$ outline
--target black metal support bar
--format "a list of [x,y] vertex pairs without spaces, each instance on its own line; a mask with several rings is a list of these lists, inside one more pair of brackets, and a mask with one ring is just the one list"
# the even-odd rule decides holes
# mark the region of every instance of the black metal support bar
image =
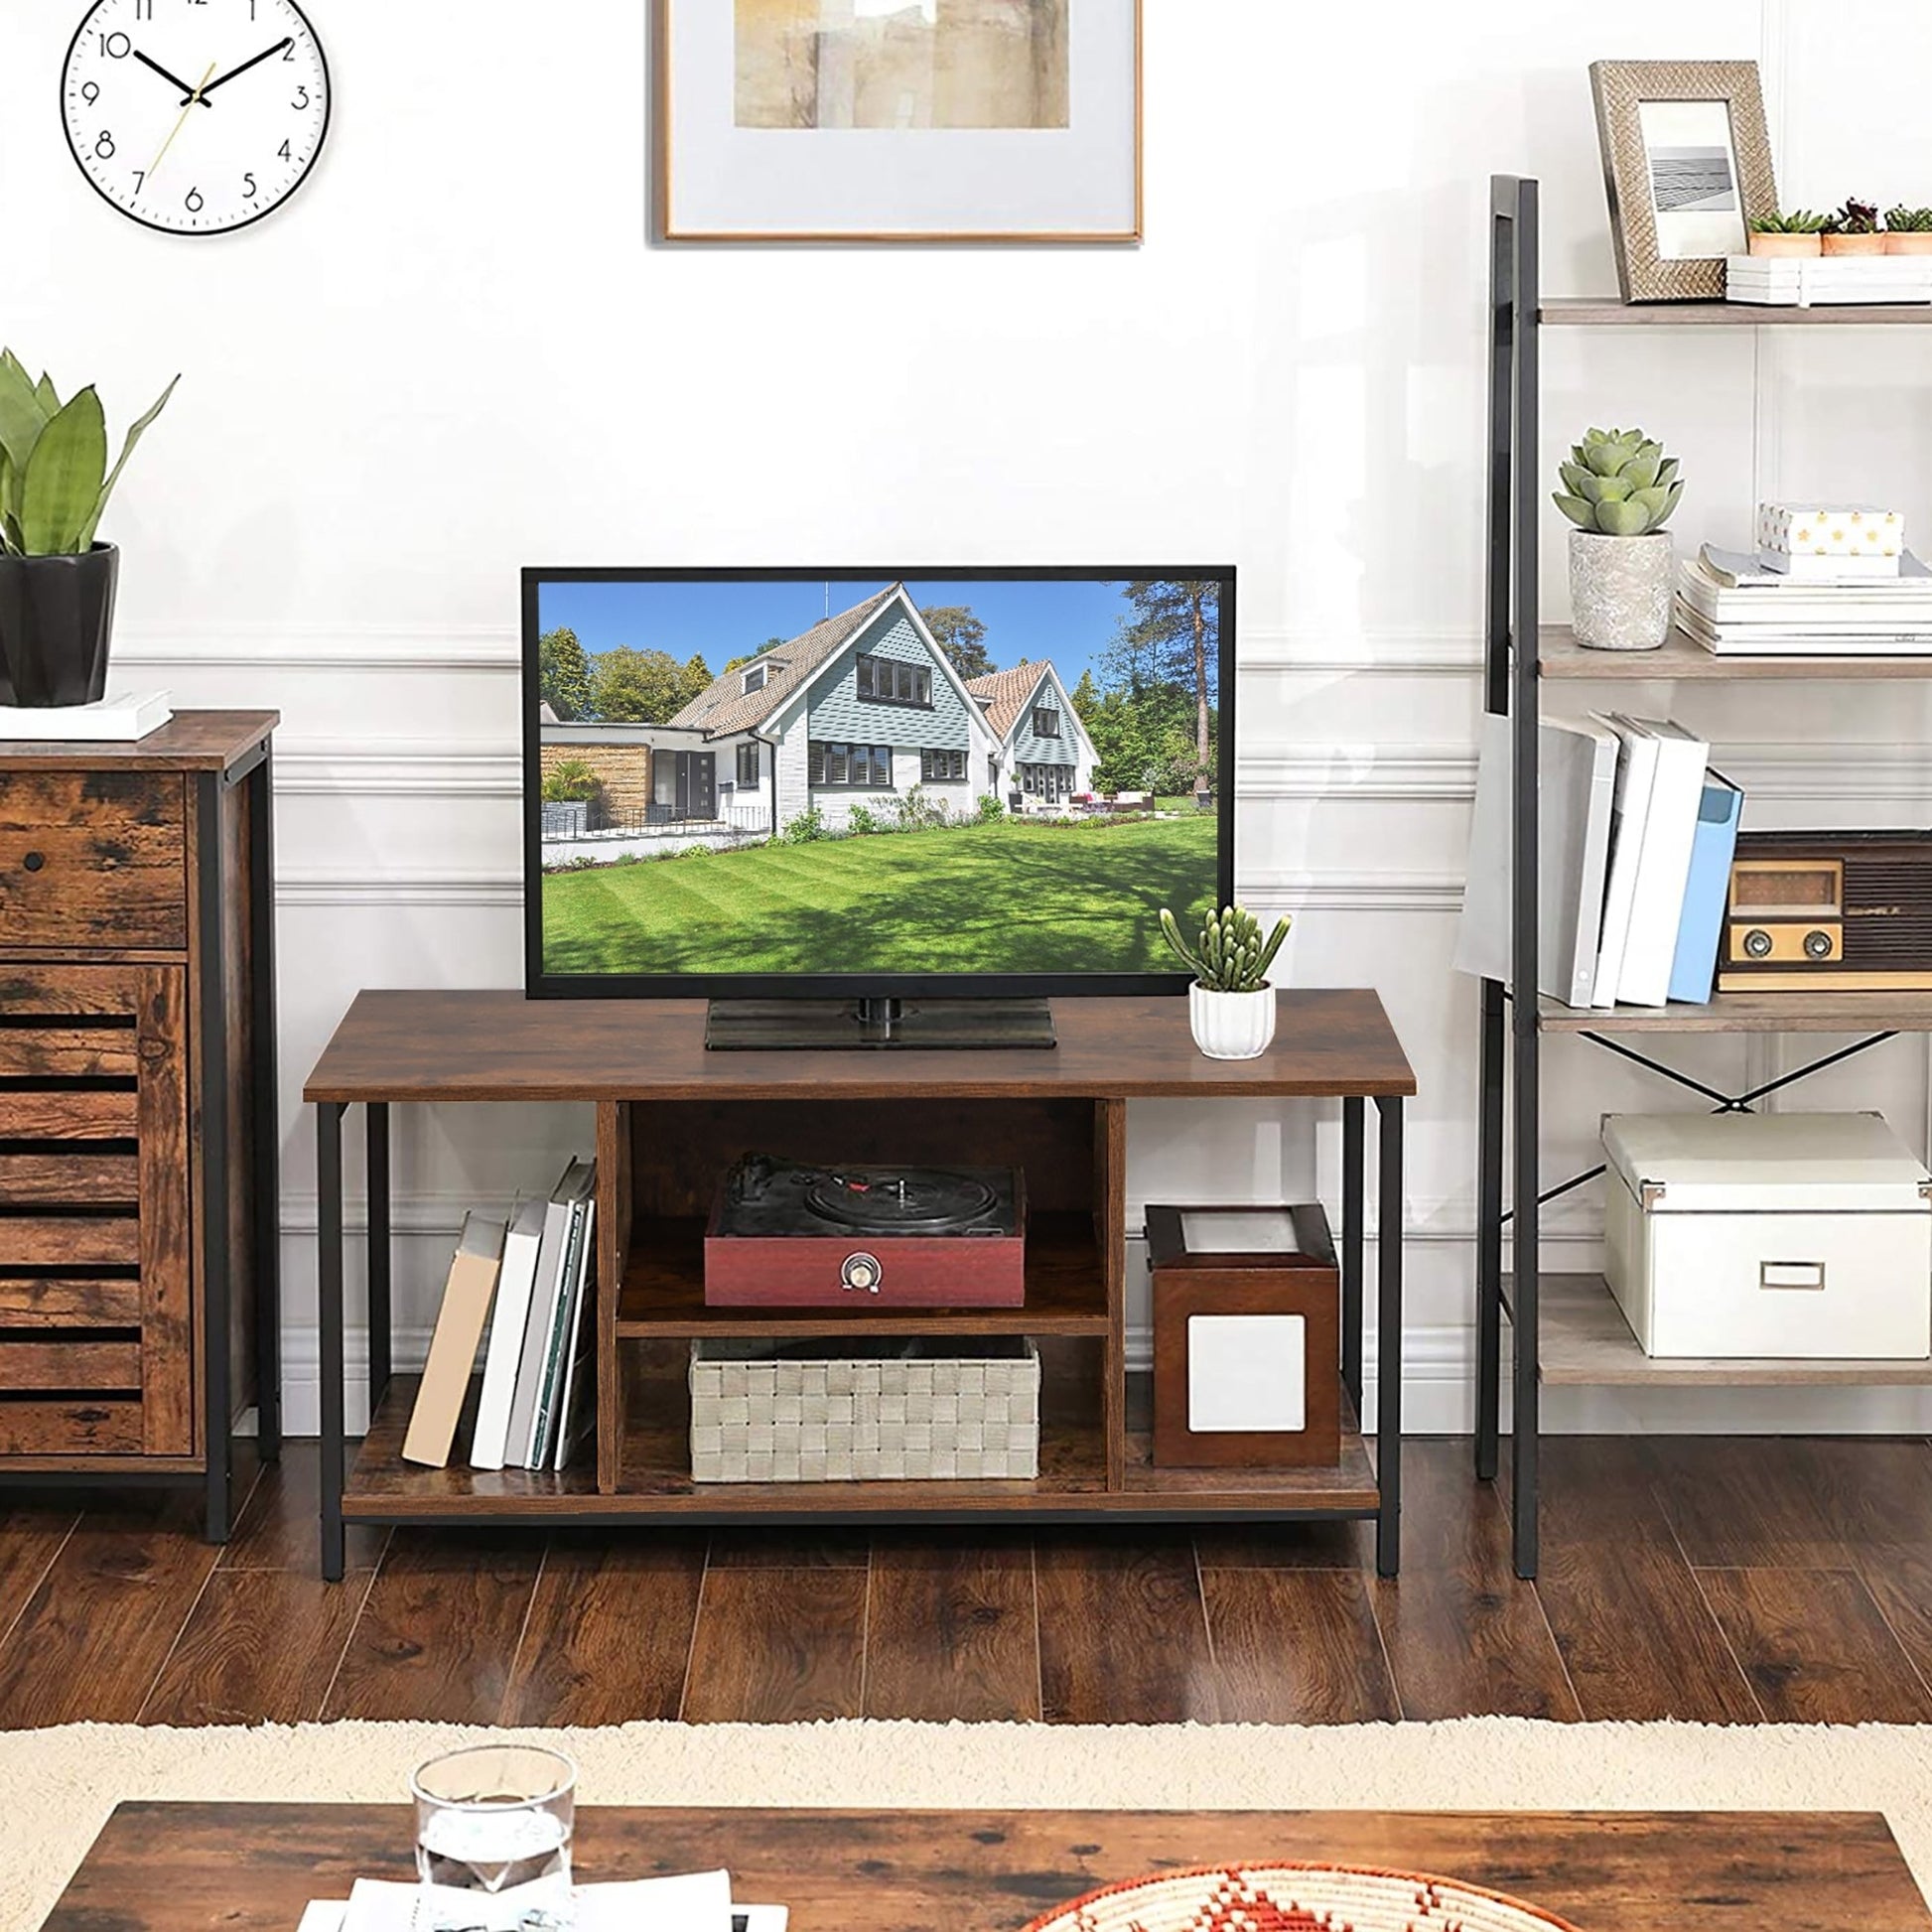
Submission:
[[1477,1209],[1476,1301],[1477,1328],[1475,1470],[1479,1479],[1492,1480],[1497,1475],[1500,1449],[1504,1126],[1506,1028],[1501,986],[1485,979],[1481,995]]
[[367,1230],[366,1251],[367,1306],[367,1369],[368,1403],[371,1416],[387,1392],[391,1381],[393,1348],[390,1127],[388,1103],[369,1103],[365,1108]]
[[1611,1038],[1591,1032],[1579,1036],[1603,1050],[1633,1063],[1715,1103],[1719,1111],[1736,1111],[1741,1104],[1718,1089],[1665,1063],[1656,1060]]
[[1404,1234],[1403,1141],[1404,1103],[1400,1097],[1380,1097],[1377,1102],[1379,1117],[1377,1246],[1378,1277],[1377,1419],[1377,1475],[1380,1504],[1377,1533],[1377,1572],[1382,1577],[1396,1577],[1400,1566],[1400,1548],[1404,1305],[1403,1284]]
[[265,1462],[279,1459],[282,1441],[280,1248],[280,1160],[281,1142],[274,877],[272,753],[264,740],[261,758],[245,777],[249,824],[250,1085],[253,1212],[252,1272],[255,1307],[257,1449]]
[[1744,1109],[1795,1083],[1899,1036],[1895,1030],[1871,1035],[1811,1062],[1804,1067],[1780,1076],[1739,1096],[1729,1104],[1731,1110]]
[[221,824],[226,789],[221,773],[209,772],[197,777],[197,902],[200,1010],[197,1016],[201,1080],[197,1126],[202,1185],[198,1231],[203,1282],[203,1361],[207,1538],[225,1544],[230,1534],[234,1424],[231,1367],[230,1204],[228,1025],[229,999],[224,942],[226,901]]
[[1343,1099],[1343,1238],[1341,1256],[1341,1377],[1360,1416],[1363,1390],[1364,1152],[1365,1101],[1357,1095]]
[[314,1108],[317,1141],[321,1444],[321,1558],[324,1580],[337,1583],[344,1577],[345,1553],[342,1506],[345,1477],[342,1127],[345,1107],[325,1101]]

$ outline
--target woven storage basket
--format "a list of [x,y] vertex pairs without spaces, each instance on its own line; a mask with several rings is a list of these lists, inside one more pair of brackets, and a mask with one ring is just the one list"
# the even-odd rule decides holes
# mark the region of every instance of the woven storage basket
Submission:
[[1104,1888],[1035,1919],[1026,1932],[1576,1932],[1567,1921],[1501,1894],[1447,1879],[1377,1869],[1284,1863],[1222,1866],[1162,1874]]
[[906,1479],[1034,1478],[1038,1472],[1039,1356],[1033,1342],[1017,1338],[970,1345],[929,1341],[884,1342],[877,1349],[703,1340],[693,1343],[690,1372],[692,1472],[698,1482],[760,1482]]

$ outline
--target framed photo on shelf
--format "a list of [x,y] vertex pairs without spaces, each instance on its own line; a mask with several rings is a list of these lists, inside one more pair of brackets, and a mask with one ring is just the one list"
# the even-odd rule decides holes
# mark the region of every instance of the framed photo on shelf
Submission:
[[1137,242],[1142,236],[1141,0],[655,0],[656,189],[659,233],[668,241]]
[[1590,69],[1620,286],[1625,302],[1722,300],[1725,294],[1725,256],[1747,252],[1749,221],[1778,210],[1774,166],[1758,67],[1752,62],[1598,62]]

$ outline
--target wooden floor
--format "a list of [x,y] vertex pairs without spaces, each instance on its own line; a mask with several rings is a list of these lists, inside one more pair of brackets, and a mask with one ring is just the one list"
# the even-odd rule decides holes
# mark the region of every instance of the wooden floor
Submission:
[[544,1725],[662,1719],[776,1722],[841,1717],[1147,1723],[1188,1719],[1321,1723],[1492,1713],[1574,1719],[1932,1723],[1932,1447],[1921,1441],[1768,1441],[1546,1438],[1545,1574],[1534,1587],[1512,1577],[1503,1491],[1473,1481],[1466,1443],[1413,1442],[1407,1447],[1404,1577],[1378,1583],[1365,1526],[1247,1532],[759,1532],[473,1537],[451,1532],[349,1532],[349,1581],[334,1587],[318,1580],[314,1446],[255,1479],[227,1550],[206,1548],[183,1499],[85,1509],[0,1494],[0,1728],[84,1720],[195,1724],[364,1718]]

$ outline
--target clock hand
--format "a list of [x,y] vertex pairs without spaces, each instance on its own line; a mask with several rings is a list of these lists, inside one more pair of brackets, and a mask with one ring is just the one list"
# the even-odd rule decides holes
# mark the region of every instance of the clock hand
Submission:
[[285,37],[282,41],[205,85],[199,92],[206,95],[253,68],[281,53],[293,45],[293,37]]
[[[185,98],[195,91],[189,84],[138,50],[134,50],[134,59],[182,91]],[[203,105],[211,105],[204,99]]]
[[213,74],[216,63],[210,62],[201,83],[191,91],[181,114],[147,173],[145,180],[151,180],[176,138],[187,121],[195,105],[202,100],[203,93],[208,83],[209,76]]

